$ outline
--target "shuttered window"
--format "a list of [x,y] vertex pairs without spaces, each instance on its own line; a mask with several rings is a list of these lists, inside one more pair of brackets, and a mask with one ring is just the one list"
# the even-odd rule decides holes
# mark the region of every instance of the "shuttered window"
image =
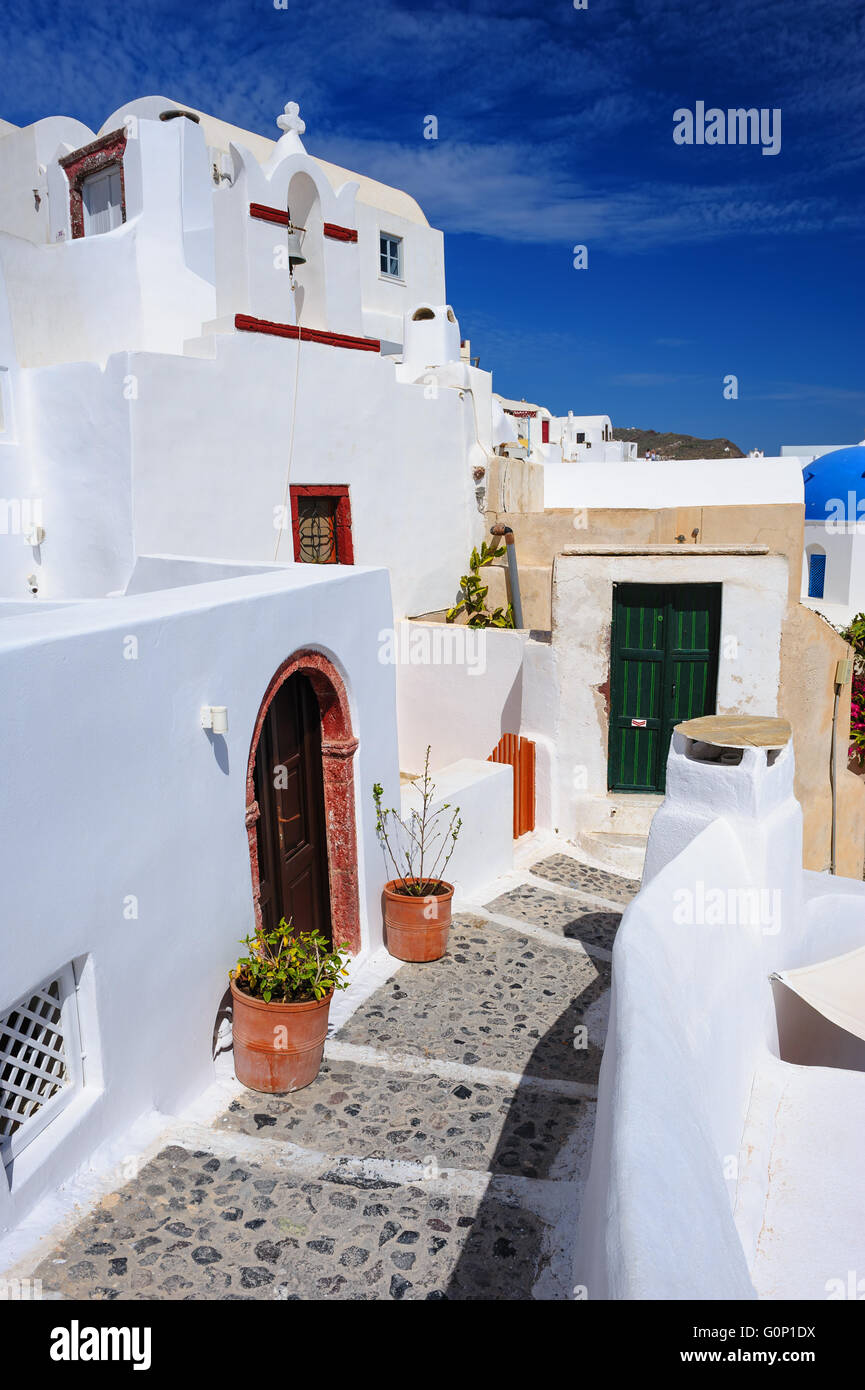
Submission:
[[119,165],[112,165],[85,179],[81,188],[85,237],[109,231],[123,224],[122,189]]
[[810,555],[808,573],[808,597],[823,598],[824,594],[826,561],[826,554],[814,552]]

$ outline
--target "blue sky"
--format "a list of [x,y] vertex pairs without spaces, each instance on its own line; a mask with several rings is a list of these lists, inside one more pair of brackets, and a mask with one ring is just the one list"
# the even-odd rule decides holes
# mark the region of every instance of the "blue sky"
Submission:
[[[80,0],[69,6],[32,0],[21,6],[4,3],[0,115],[20,125],[53,113],[75,116],[96,130],[114,109],[136,96],[160,93],[270,136],[286,100],[300,101],[308,151],[410,190],[445,234],[449,298],[498,390],[564,411],[610,413],[615,423],[729,438],[773,453],[781,443],[849,443],[865,437],[863,218],[865,213],[865,0],[638,0],[590,0],[582,11],[569,0],[529,4],[508,0],[377,0],[374,5],[327,0],[213,0],[206,4]],[[675,145],[672,113],[699,101],[710,107],[781,108],[783,145],[776,156],[762,156],[759,146]],[[588,247],[588,269],[574,270],[572,247]],[[738,400],[724,400],[723,377],[738,377]],[[437,116],[438,140],[423,139],[424,117]]]

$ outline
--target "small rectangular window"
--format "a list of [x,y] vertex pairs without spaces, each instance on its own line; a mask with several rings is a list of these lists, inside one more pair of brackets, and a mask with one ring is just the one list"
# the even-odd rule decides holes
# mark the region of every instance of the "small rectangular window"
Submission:
[[82,199],[85,236],[100,234],[118,227],[123,224],[122,191],[120,169],[118,165],[111,165],[85,179],[82,185]]
[[388,234],[380,234],[380,266],[381,274],[393,278],[402,278],[402,239]]
[[550,423],[548,419],[542,419],[541,425],[542,433],[542,437],[541,442],[545,444],[550,442]]
[[294,557],[297,562],[319,564],[354,564],[350,504],[347,486],[298,485],[291,487],[292,526],[294,541]]

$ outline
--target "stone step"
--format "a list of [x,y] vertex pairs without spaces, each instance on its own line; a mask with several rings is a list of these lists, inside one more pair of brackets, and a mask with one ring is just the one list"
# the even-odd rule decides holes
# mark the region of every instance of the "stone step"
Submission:
[[607,963],[539,940],[479,918],[462,915],[454,918],[448,952],[440,961],[406,966],[358,1007],[336,1035],[343,1042],[374,1045],[377,1049],[429,1055],[432,1067],[435,1058],[556,1080],[596,1082],[600,1063],[600,1049],[594,1046],[578,1051],[572,1043],[584,1013],[609,986],[610,969]]
[[588,864],[564,854],[557,853],[537,862],[531,866],[531,874],[585,894],[597,895],[609,902],[627,905],[636,895],[640,888],[639,877]]
[[574,1186],[503,1178],[453,1174],[449,1185],[416,1168],[411,1177],[382,1175],[352,1162],[310,1153],[297,1167],[271,1160],[275,1145],[238,1135],[215,1136],[217,1152],[173,1144],[160,1151],[131,1183],[103,1200],[39,1265],[35,1272],[47,1295],[64,1299],[120,1300],[489,1299],[569,1298],[566,1228],[576,1218]]
[[392,1159],[414,1162],[433,1172],[456,1168],[537,1178],[557,1177],[575,1181],[580,1174],[590,1142],[593,1102],[538,1088],[493,1084],[468,1077],[460,1080],[438,1074],[433,1063],[425,1074],[325,1057],[319,1076],[311,1086],[291,1095],[269,1096],[245,1091],[218,1121],[217,1128],[291,1143],[366,1159]]
[[611,950],[616,930],[621,920],[621,913],[603,907],[586,895],[562,891],[549,891],[536,884],[524,884],[507,891],[484,905],[487,911],[522,920],[534,926],[542,927],[554,935],[579,942],[588,949],[600,947],[607,951]]
[[644,864],[647,844],[647,834],[627,834],[611,831],[598,830],[578,832],[577,844],[589,856],[612,872],[639,879]]

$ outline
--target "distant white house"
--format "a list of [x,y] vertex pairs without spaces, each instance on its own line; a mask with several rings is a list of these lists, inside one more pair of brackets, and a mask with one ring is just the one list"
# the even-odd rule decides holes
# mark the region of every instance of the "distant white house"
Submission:
[[610,417],[606,415],[577,416],[570,410],[566,416],[555,416],[543,406],[499,398],[504,413],[512,421],[517,432],[517,443],[523,447],[507,451],[540,463],[617,463],[637,459],[637,446],[635,442],[615,440]]

